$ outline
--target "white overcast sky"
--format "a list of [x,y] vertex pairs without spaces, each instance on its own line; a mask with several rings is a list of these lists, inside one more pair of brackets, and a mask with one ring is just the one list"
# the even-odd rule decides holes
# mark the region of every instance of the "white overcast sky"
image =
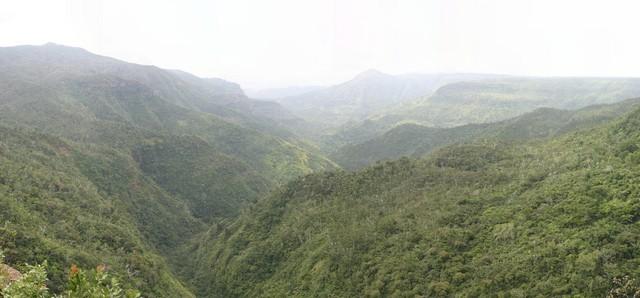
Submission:
[[133,62],[183,70],[205,77],[219,77],[238,82],[249,88],[279,87],[289,85],[328,84],[345,80],[364,70],[373,68],[394,74],[412,72],[479,72],[532,75],[577,76],[640,76],[640,1],[602,0],[276,0],[215,0],[211,1],[53,0],[0,0],[0,46],[8,46],[52,42],[85,48],[93,52]]

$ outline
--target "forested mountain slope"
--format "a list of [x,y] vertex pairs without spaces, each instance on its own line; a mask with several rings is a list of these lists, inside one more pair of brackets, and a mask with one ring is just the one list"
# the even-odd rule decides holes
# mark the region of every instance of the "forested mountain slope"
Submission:
[[254,129],[283,137],[290,141],[297,142],[297,138],[291,138],[292,133],[300,132],[306,126],[311,126],[276,102],[248,98],[238,84],[215,78],[200,78],[185,72],[177,70],[169,71],[187,85],[191,91],[189,95],[190,101],[195,101],[196,109],[220,116],[229,121],[242,124]]
[[[178,71],[167,71],[151,66],[141,66],[95,55],[81,49],[54,45],[47,45],[39,47],[26,46],[0,49],[0,82],[4,90],[0,96],[0,123],[11,126],[32,128],[41,132],[70,139],[74,141],[112,147],[130,153],[136,153],[137,160],[144,163],[143,168],[163,186],[168,182],[153,172],[162,166],[170,166],[171,160],[145,155],[155,153],[183,160],[182,154],[200,154],[202,158],[221,163],[194,164],[174,162],[172,170],[181,167],[193,181],[202,178],[223,165],[227,173],[215,177],[228,178],[221,181],[210,180],[207,187],[196,194],[197,188],[175,193],[190,201],[208,202],[206,206],[196,204],[193,209],[202,213],[216,207],[216,200],[225,200],[224,205],[230,205],[231,185],[248,184],[234,189],[237,194],[252,194],[235,196],[233,207],[219,210],[217,215],[235,210],[242,201],[256,199],[256,191],[243,191],[243,189],[266,189],[265,185],[274,185],[314,170],[332,166],[331,162],[322,157],[307,151],[297,140],[253,129],[259,120],[227,107],[230,103],[252,101],[247,99],[237,85],[219,80],[204,80]],[[224,196],[211,190],[220,189],[222,185],[229,185]],[[206,171],[192,169],[200,165],[210,168]],[[176,187],[166,186],[169,190],[180,191]],[[177,136],[191,136],[178,140]],[[192,168],[183,168],[190,164]],[[219,186],[211,188],[211,184]]]
[[379,161],[396,159],[405,156],[419,157],[433,150],[446,145],[482,139],[489,139],[505,141],[527,140],[554,136],[582,129],[587,129],[611,120],[624,114],[638,106],[640,99],[630,99],[619,103],[611,104],[596,105],[576,110],[562,110],[550,108],[541,108],[517,117],[499,122],[483,124],[472,124],[449,128],[440,128],[428,127],[415,124],[405,124],[394,128],[382,135],[359,144],[342,146],[330,157],[345,168],[352,169],[361,168]]
[[194,279],[203,297],[243,296],[248,297],[319,296],[323,297],[386,296],[579,296],[604,297],[613,286],[613,278],[627,276],[637,281],[640,277],[640,227],[637,223],[640,204],[640,109],[627,116],[596,128],[542,141],[517,144],[482,142],[443,148],[420,160],[403,159],[370,167],[354,173],[340,171],[303,177],[285,186],[271,196],[260,201],[228,228],[210,230],[209,240],[202,238],[199,257],[192,263],[200,269]]
[[[211,113],[231,122],[245,124],[254,123],[255,119],[246,115],[247,111],[231,105],[242,103],[253,103],[254,100],[247,98],[239,85],[216,78],[202,78],[177,70],[165,70],[154,66],[133,64],[107,57],[96,55],[83,49],[49,43],[42,46],[21,46],[0,48],[0,70],[6,92],[11,92],[26,85],[34,88],[31,92],[46,89],[50,91],[64,91],[55,89],[79,87],[108,87],[107,83],[120,84],[122,88],[151,89],[154,96],[181,107]],[[11,84],[19,84],[15,88],[11,88]],[[110,109],[118,106],[111,105]],[[103,85],[94,86],[99,83]]]
[[487,123],[500,121],[515,117],[539,108],[577,109],[596,104],[606,104],[640,96],[640,78],[583,78],[507,77],[483,80],[462,81],[444,85],[433,94],[381,112],[358,123],[352,123],[341,128],[333,135],[326,138],[325,142],[338,145],[360,143],[383,134],[397,125],[410,123],[433,127],[451,127],[475,123]]
[[48,287],[55,291],[66,282],[68,270],[73,263],[86,268],[94,268],[99,264],[107,264],[115,275],[129,286],[137,288],[148,296],[190,297],[190,293],[176,278],[161,255],[188,240],[190,235],[203,229],[204,225],[191,215],[185,203],[172,196],[137,169],[136,163],[130,156],[111,149],[71,144],[54,137],[26,131],[0,127],[0,217],[2,221],[0,228],[0,246],[3,250],[8,263],[21,269],[25,263],[34,264],[47,261],[50,281]]
[[269,102],[270,116],[255,111],[256,101],[247,98],[237,85],[217,79],[201,79],[186,73],[133,64],[92,54],[81,49],[49,44],[44,46],[0,48],[0,156],[3,160],[0,173],[0,248],[5,250],[7,263],[13,267],[48,261],[51,289],[58,293],[72,263],[88,269],[102,263],[107,264],[119,279],[128,282],[131,287],[140,289],[145,297],[188,297],[192,294],[175,275],[175,268],[186,257],[177,250],[212,223],[236,216],[245,204],[256,200],[276,186],[304,174],[336,168],[335,164],[317,153],[280,124],[275,117],[282,109]]

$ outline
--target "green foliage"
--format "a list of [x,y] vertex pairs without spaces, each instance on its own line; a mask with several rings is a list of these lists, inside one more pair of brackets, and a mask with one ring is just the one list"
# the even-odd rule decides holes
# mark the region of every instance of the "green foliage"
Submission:
[[116,278],[110,277],[106,271],[104,266],[98,266],[95,271],[87,272],[81,270],[74,266],[72,266],[67,289],[60,297],[77,298],[99,298],[103,297],[124,298],[139,298],[141,294],[134,290],[123,290],[120,284]]
[[250,201],[255,201],[259,194],[266,192],[272,182],[268,181],[244,163],[232,157],[220,153],[206,142],[198,138],[182,136],[160,140],[139,146],[134,152],[134,156],[143,172],[172,194],[181,196],[189,205],[191,212],[197,217],[207,220],[223,217],[230,217],[236,215],[242,205]]
[[22,278],[15,282],[10,284],[3,289],[0,289],[0,296],[8,298],[43,298],[50,297],[49,292],[46,286],[47,277],[45,269],[46,265],[26,266],[27,270],[22,277]]
[[71,268],[65,291],[59,295],[52,295],[46,285],[47,280],[46,263],[44,265],[26,266],[26,273],[18,280],[0,289],[0,297],[11,298],[46,298],[50,297],[63,298],[137,298],[142,297],[138,291],[130,289],[124,290],[117,279],[109,275],[104,265],[98,266],[94,271],[86,272],[79,269],[74,265]]
[[[12,129],[0,128],[0,206],[0,219],[0,244],[6,255],[6,262],[10,264],[37,263],[48,262],[48,287],[55,293],[59,293],[66,278],[65,269],[74,263],[86,267],[93,267],[103,263],[109,264],[117,276],[126,277],[127,286],[137,287],[145,293],[170,293],[181,296],[190,295],[171,272],[165,260],[159,255],[158,250],[179,245],[180,241],[198,231],[200,225],[190,214],[183,203],[168,195],[135,170],[135,161],[111,150],[102,151],[68,143],[54,137]],[[87,163],[86,156],[91,156],[91,162]]]
[[[634,112],[620,120],[600,128],[568,134],[558,138],[518,144],[485,141],[442,148],[422,160],[405,159],[377,164],[354,173],[340,172],[310,175],[288,184],[269,197],[259,201],[230,226],[210,231],[210,236],[193,243],[196,258],[192,263],[199,271],[193,279],[201,297],[256,296],[274,297],[293,296],[347,297],[358,296],[540,296],[545,297],[568,296],[602,297],[608,294],[631,298],[637,289],[633,280],[640,278],[639,229],[640,164],[629,162],[628,156],[636,151],[627,143],[638,143],[640,127],[634,125],[640,113]],[[628,275],[628,281],[614,278]]]

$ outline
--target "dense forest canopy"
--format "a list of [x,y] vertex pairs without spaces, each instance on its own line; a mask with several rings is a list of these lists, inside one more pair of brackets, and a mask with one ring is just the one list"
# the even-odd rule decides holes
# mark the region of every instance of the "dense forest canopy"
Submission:
[[180,247],[193,237],[207,230],[209,224],[236,216],[243,205],[256,200],[278,185],[300,175],[337,167],[310,144],[284,131],[277,119],[255,114],[255,104],[235,85],[221,80],[201,79],[187,74],[134,64],[96,55],[81,49],[49,44],[41,47],[29,46],[0,48],[0,83],[3,91],[0,95],[0,194],[2,221],[0,228],[0,246],[6,256],[6,262],[20,269],[25,265],[47,262],[48,286],[54,293],[62,292],[71,264],[90,269],[104,263],[125,285],[138,289],[147,296],[189,297],[193,295],[178,275],[177,267],[185,256],[179,254]]
[[420,160],[403,159],[378,164],[356,172],[341,171],[307,176],[290,183],[254,206],[229,228],[211,231],[208,241],[200,242],[201,257],[193,262],[207,272],[194,278],[199,284],[211,286],[201,296],[342,296],[501,296],[580,296],[603,297],[612,289],[614,278],[638,277],[638,206],[640,109],[630,114],[600,127],[552,139],[520,144],[486,141],[445,147]]
[[640,187],[640,80],[628,78],[560,78],[524,77],[484,74],[430,74],[390,75],[371,69],[340,85],[265,92],[269,99],[251,99],[238,84],[215,78],[203,78],[181,71],[129,63],[71,47],[49,44],[0,48],[0,297],[359,297],[488,296],[511,297],[544,296],[632,297],[640,291],[639,227]]

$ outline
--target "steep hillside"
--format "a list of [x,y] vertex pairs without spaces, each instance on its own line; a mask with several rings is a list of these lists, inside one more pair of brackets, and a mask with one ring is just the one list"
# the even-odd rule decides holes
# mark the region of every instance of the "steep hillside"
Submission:
[[292,133],[304,132],[300,127],[311,125],[294,115],[276,102],[248,98],[238,84],[215,78],[208,78],[204,79],[179,70],[172,70],[171,73],[177,77],[189,90],[188,96],[194,107],[198,110],[216,115],[228,121],[270,134],[274,134],[294,142],[299,142],[296,138],[292,137]]
[[174,273],[189,255],[180,255],[179,248],[207,229],[208,225],[237,216],[244,205],[255,200],[277,186],[296,177],[336,166],[279,125],[275,116],[284,110],[276,104],[249,100],[237,85],[217,79],[202,79],[184,73],[128,63],[92,54],[82,49],[53,45],[0,48],[0,174],[0,249],[5,250],[9,266],[47,262],[51,289],[59,293],[72,263],[88,269],[104,263],[129,287],[140,289],[145,297],[192,297],[191,292]]
[[638,224],[640,167],[640,109],[622,119],[598,128],[543,141],[524,144],[482,142],[440,149],[423,160],[402,159],[374,166],[355,173],[341,172],[311,175],[294,181],[254,206],[228,229],[211,229],[209,239],[201,238],[201,254],[193,262],[201,271],[193,280],[201,289],[199,295],[205,297],[240,296],[244,297],[325,296],[518,296],[579,296],[602,297],[614,286],[614,278],[626,276],[631,280],[640,280],[640,256],[638,252],[640,229]]
[[[86,96],[93,97],[95,95],[77,92],[94,92],[86,89],[91,88],[108,96],[95,102],[95,109],[100,109],[98,117],[105,113],[111,117],[119,116],[131,121],[125,114],[130,111],[122,111],[122,102],[113,102],[119,96],[132,96],[128,93],[135,92],[134,97],[141,97],[159,99],[172,107],[176,106],[190,110],[212,114],[225,121],[264,133],[278,135],[296,143],[296,138],[286,138],[292,135],[286,130],[294,126],[289,122],[302,121],[276,103],[249,99],[237,84],[214,78],[205,79],[177,70],[166,70],[151,66],[133,64],[93,54],[83,49],[53,44],[47,44],[43,46],[24,46],[0,48],[0,75],[4,100],[8,98],[21,99],[23,105],[27,105],[21,97],[27,89],[30,96],[57,96],[63,98],[49,104],[71,110],[64,116],[71,117],[78,113],[82,114],[83,110],[72,110],[74,96]],[[140,112],[144,112],[145,106],[137,101],[129,104],[136,104]],[[45,105],[42,110],[52,108]],[[118,89],[120,94],[115,93],[113,89]],[[149,121],[154,119],[143,119]]]
[[192,296],[171,271],[162,255],[186,240],[195,233],[203,229],[204,225],[192,216],[183,202],[171,196],[138,170],[135,161],[125,154],[112,150],[72,144],[54,137],[25,131],[0,127],[0,216],[2,223],[0,230],[0,246],[6,256],[6,262],[20,269],[25,263],[34,264],[47,261],[49,274],[49,288],[56,292],[66,283],[69,268],[74,263],[86,268],[94,268],[99,264],[107,264],[112,272],[127,285],[139,289],[148,296],[159,296],[188,297]]
[[374,114],[385,108],[419,97],[429,95],[439,87],[447,83],[460,81],[496,77],[489,75],[463,74],[414,74],[394,76],[374,70],[368,70],[358,75],[351,80],[341,84],[290,97],[274,99],[303,119],[320,125],[325,128],[332,128],[351,121],[358,121]]
[[508,77],[504,78],[470,81],[463,81],[444,85],[433,94],[379,113],[362,122],[345,125],[332,136],[328,137],[326,142],[334,144],[348,144],[359,143],[381,135],[397,125],[409,123],[433,127],[451,127],[474,123],[486,123],[499,121],[518,116],[542,107],[561,109],[577,109],[591,105],[613,103],[621,100],[640,96],[640,79],[630,78],[560,78]]
[[242,116],[246,111],[229,107],[228,105],[240,102],[253,102],[244,93],[238,84],[215,78],[204,79],[178,70],[166,70],[153,66],[133,64],[106,57],[93,54],[83,49],[54,44],[47,44],[42,46],[21,46],[0,48],[0,72],[4,73],[3,79],[4,83],[29,83],[41,86],[45,83],[58,83],[62,81],[72,81],[82,78],[118,78],[132,85],[144,86],[152,89],[155,96],[160,97],[176,105],[214,114],[233,122],[253,121],[250,117]]
[[[209,153],[208,159],[236,165],[228,168],[227,181],[242,181],[245,176],[248,184],[253,184],[257,174],[269,185],[281,183],[299,175],[333,166],[331,162],[316,154],[308,152],[298,140],[254,128],[262,121],[248,112],[242,113],[227,107],[245,101],[250,104],[238,86],[221,80],[202,79],[177,71],[167,71],[151,66],[136,65],[92,54],[84,50],[55,45],[47,45],[39,47],[26,46],[0,49],[0,75],[3,91],[0,95],[0,123],[11,126],[32,128],[44,133],[67,138],[74,141],[112,147],[133,152],[162,152],[168,148],[149,150],[149,143],[170,143],[173,136],[192,136],[203,141],[180,144],[185,154],[196,151]],[[199,194],[214,205],[216,200],[226,201],[231,198],[222,198],[216,193],[203,192]],[[256,199],[255,192],[247,191],[252,196],[233,198],[240,201]],[[181,151],[173,151],[175,159],[182,159]],[[192,194],[179,193],[187,198],[197,201]],[[192,173],[208,174],[188,168],[183,169]],[[140,161],[149,162],[149,158],[141,157]],[[241,188],[252,189],[260,186],[247,186]],[[255,173],[246,177],[246,171]],[[196,148],[185,148],[191,144]],[[209,181],[215,185],[219,181]]]
[[243,204],[253,200],[269,190],[273,182],[251,168],[245,163],[221,153],[208,143],[198,137],[186,136],[153,139],[144,143],[134,149],[133,156],[142,172],[172,194],[178,196],[186,202],[195,216],[199,218],[208,219],[220,217],[229,217],[237,214]]
[[525,140],[550,137],[581,129],[586,129],[604,123],[622,115],[638,106],[640,99],[631,99],[616,104],[596,105],[576,110],[563,110],[548,108],[540,108],[532,112],[507,120],[495,123],[481,124],[472,124],[450,128],[435,128],[412,124],[404,124],[390,130],[383,135],[358,144],[343,146],[330,156],[344,168],[353,169],[361,168],[379,161],[396,159],[405,156],[419,157],[437,148],[455,143],[467,142],[480,139],[489,139],[506,141]]

